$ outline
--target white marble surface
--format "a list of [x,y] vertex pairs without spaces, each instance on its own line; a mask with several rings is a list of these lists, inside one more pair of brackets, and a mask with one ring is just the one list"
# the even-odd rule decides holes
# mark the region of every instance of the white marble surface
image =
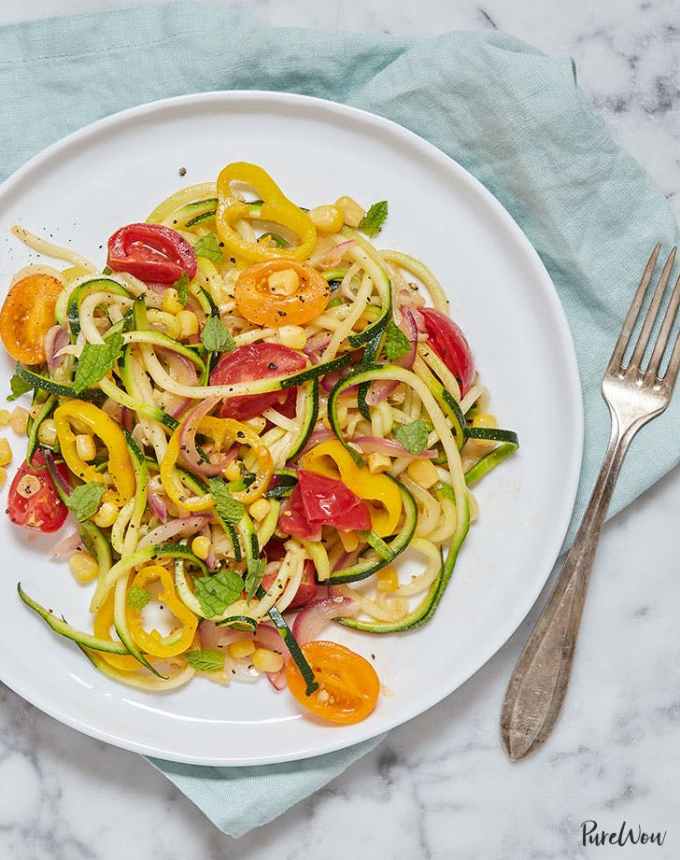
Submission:
[[[511,766],[499,747],[498,714],[508,676],[528,631],[528,621],[502,651],[462,689],[422,717],[393,732],[384,745],[322,791],[271,824],[235,842],[215,830],[190,803],[142,759],[83,737],[51,720],[0,686],[0,857],[12,860],[111,860],[119,856],[207,860],[239,856],[264,860],[302,856],[334,858],[379,856],[407,860],[564,860],[574,858],[680,857],[680,826],[677,814],[680,777],[680,649],[677,620],[679,474],[677,470],[606,527],[591,589],[564,718],[547,746],[531,760]],[[481,7],[469,1],[422,0],[416,5],[383,0],[360,4],[346,0],[260,0],[255,8],[263,23],[404,33],[497,27],[551,52],[569,54],[576,59],[580,82],[623,146],[638,158],[677,208],[680,200],[680,4],[677,0],[573,0],[569,3],[489,0]],[[623,820],[649,831],[668,830],[664,846],[581,847],[580,823],[595,818],[606,830],[617,830]],[[37,17],[128,5],[112,0],[2,0],[0,24]]]

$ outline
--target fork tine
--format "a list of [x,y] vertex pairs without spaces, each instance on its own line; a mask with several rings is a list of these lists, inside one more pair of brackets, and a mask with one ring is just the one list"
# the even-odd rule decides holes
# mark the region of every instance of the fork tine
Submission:
[[669,364],[664,378],[664,382],[667,387],[669,395],[672,393],[678,374],[680,367],[680,334],[678,334],[675,343]]
[[639,369],[645,353],[668,282],[675,258],[677,248],[673,247],[664,266],[645,318],[632,356],[628,366],[633,369]]
[[680,277],[679,275],[672,292],[671,297],[650,361],[647,373],[650,377],[657,377],[659,373],[659,368],[669,340],[670,335],[680,304]]
[[608,365],[608,370],[614,372],[620,370],[624,354],[629,342],[630,337],[638,318],[645,294],[653,273],[662,243],[657,243],[654,248],[645,267],[638,289],[628,311]]

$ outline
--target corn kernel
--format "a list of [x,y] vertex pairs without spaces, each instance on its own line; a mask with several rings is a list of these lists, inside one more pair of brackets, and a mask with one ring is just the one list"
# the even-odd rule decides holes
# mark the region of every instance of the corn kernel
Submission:
[[337,232],[342,228],[344,221],[344,212],[338,205],[322,205],[311,210],[308,214],[309,217],[319,232],[329,234]]
[[174,339],[178,338],[180,334],[180,327],[176,315],[152,308],[148,308],[148,319],[154,328],[160,328],[161,331]]
[[241,468],[239,462],[234,460],[225,467],[224,474],[225,478],[229,481],[238,481],[241,477]]
[[95,558],[87,552],[79,550],[73,553],[69,559],[69,566],[72,574],[78,583],[85,585],[96,579],[99,573],[99,566]]
[[19,435],[25,435],[29,414],[28,410],[18,405],[12,412],[9,423],[13,431]]
[[377,573],[377,591],[384,593],[393,593],[399,588],[399,581],[397,573],[393,567],[389,566],[384,568]]
[[264,519],[269,512],[271,506],[269,500],[261,498],[251,504],[249,508],[249,513],[253,519],[254,519],[258,522]]
[[7,476],[7,472],[5,468],[4,467],[0,467],[0,487],[4,486]]
[[480,428],[493,429],[497,428],[497,421],[495,416],[488,413],[480,412],[473,416],[472,426],[476,428]]
[[0,412],[0,426],[4,427],[9,425],[11,416],[9,410],[2,409]]
[[191,311],[185,310],[181,310],[176,316],[179,326],[181,338],[187,338],[198,333],[198,320],[195,314]]
[[280,671],[283,667],[284,661],[282,655],[272,650],[261,648],[257,648],[252,655],[252,664],[259,672],[266,673],[272,673]]
[[80,459],[86,461],[93,460],[96,455],[96,448],[94,439],[91,434],[78,434],[76,437],[76,452]]
[[298,273],[293,269],[285,269],[271,274],[268,279],[268,285],[271,292],[278,295],[287,296],[293,295],[299,290],[300,280]]
[[12,462],[12,452],[8,442],[6,438],[0,438],[0,466],[5,466]]
[[208,537],[201,535],[194,538],[191,545],[192,551],[198,558],[203,560],[207,559],[211,548],[211,542]]
[[46,419],[41,424],[38,430],[38,438],[41,443],[50,447],[55,447],[57,440],[56,423],[51,419]]
[[385,471],[391,469],[391,458],[383,454],[373,452],[368,455],[367,460],[368,469],[371,474],[377,474]]
[[242,659],[251,655],[257,650],[254,643],[251,639],[245,638],[232,643],[228,647],[229,656],[235,659]]
[[279,338],[282,345],[297,350],[301,350],[305,347],[307,340],[307,335],[302,327],[295,325],[283,325],[278,330]]
[[183,307],[179,300],[178,293],[174,288],[170,287],[165,289],[163,293],[162,303],[161,306],[163,311],[170,314],[176,314],[183,310]]
[[344,219],[344,223],[351,227],[358,227],[365,215],[365,211],[353,198],[346,196],[342,196],[336,200],[335,205],[342,211]]
[[19,481],[17,485],[17,491],[20,496],[25,499],[29,499],[37,493],[39,492],[42,486],[40,479],[33,475],[25,474]]
[[119,510],[116,505],[109,501],[105,501],[101,505],[99,509],[93,518],[94,523],[101,528],[107,528],[112,526],[118,516]]
[[418,484],[425,489],[432,487],[438,480],[438,476],[434,464],[429,460],[414,460],[409,465],[407,469],[408,476]]

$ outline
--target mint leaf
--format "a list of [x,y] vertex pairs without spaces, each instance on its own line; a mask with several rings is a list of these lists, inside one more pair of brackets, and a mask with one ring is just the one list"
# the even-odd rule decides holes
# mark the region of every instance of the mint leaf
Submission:
[[199,577],[194,580],[195,592],[204,613],[209,618],[219,615],[231,604],[240,598],[243,590],[243,580],[235,571],[224,570],[212,576]]
[[238,524],[245,514],[245,508],[242,503],[233,498],[225,482],[219,478],[209,478],[208,483],[209,489],[213,499],[216,513],[222,524],[226,529],[226,525],[234,525]]
[[260,585],[266,565],[265,559],[260,558],[258,559],[249,559],[247,565],[247,574],[245,580],[245,588],[247,592],[248,599],[252,598]]
[[389,361],[395,361],[407,354],[411,348],[411,343],[408,338],[392,319],[390,319],[385,330],[384,350],[386,356]]
[[116,333],[105,340],[104,344],[94,344],[86,343],[79,358],[73,385],[75,392],[79,394],[98,383],[112,368],[122,352],[123,346],[123,337],[120,333]]
[[146,590],[137,586],[132,586],[127,593],[127,603],[129,607],[137,610],[141,610],[151,601],[151,594]]
[[232,352],[236,346],[233,338],[220,319],[216,316],[212,316],[207,319],[201,335],[201,339],[204,346],[209,352]]
[[10,379],[11,394],[5,398],[9,401],[13,401],[25,393],[31,390],[33,386],[22,378],[19,374],[15,372]]
[[418,419],[412,423],[399,426],[394,433],[395,437],[409,453],[417,455],[423,452],[427,446],[429,431],[427,423],[421,419]]
[[384,200],[375,203],[371,206],[357,228],[371,237],[375,237],[380,232],[385,221],[388,215],[388,202]]
[[183,273],[179,279],[173,284],[173,288],[178,292],[178,299],[183,308],[187,304],[189,296],[189,279],[186,273]]
[[186,651],[184,656],[189,664],[198,671],[205,672],[216,672],[224,669],[225,659],[224,653],[217,650],[209,649]]
[[67,506],[71,511],[79,522],[83,522],[90,518],[97,511],[106,488],[105,484],[95,483],[86,483],[78,486],[73,490],[65,500]]
[[200,237],[194,245],[194,251],[197,256],[202,256],[214,262],[222,262],[224,258],[223,252],[218,239],[214,233],[209,233],[204,236]]

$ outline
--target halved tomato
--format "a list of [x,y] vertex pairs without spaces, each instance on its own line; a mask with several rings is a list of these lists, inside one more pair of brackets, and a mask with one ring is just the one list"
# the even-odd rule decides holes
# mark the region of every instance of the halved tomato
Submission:
[[35,273],[22,278],[13,284],[3,304],[0,314],[0,335],[6,350],[15,360],[28,365],[42,364],[45,360],[44,337],[48,330],[55,322],[55,307],[57,299],[63,288],[63,284],[55,277],[42,273]]
[[108,240],[108,265],[112,270],[126,272],[146,282],[156,282],[166,286],[175,282],[185,273],[190,279],[196,274],[197,264],[194,249],[184,237],[171,228],[156,224],[134,223],[125,226],[116,231]]
[[459,382],[462,396],[466,393],[474,377],[475,369],[470,347],[461,329],[446,315],[432,308],[420,308],[419,312],[423,319],[429,343]]
[[375,670],[367,660],[344,646],[329,641],[315,640],[301,646],[304,655],[312,668],[319,687],[313,694],[307,695],[305,682],[294,660],[290,660],[286,667],[286,677],[289,689],[297,701],[313,714],[328,722],[344,725],[360,722],[371,714],[377,705],[381,683]]
[[[22,463],[13,480],[9,491],[7,512],[11,521],[16,525],[38,529],[43,532],[54,532],[62,526],[69,511],[60,499],[46,466],[43,451],[37,451],[33,457],[33,465],[29,466],[26,462]],[[69,486],[69,471],[63,463],[55,466],[65,485]]]
[[[320,589],[317,583],[314,563],[309,559],[305,559],[304,564],[303,575],[297,591],[292,601],[287,608],[291,610],[302,608],[317,597]],[[276,579],[276,573],[268,574],[263,578],[262,586],[266,592]],[[278,560],[273,558],[267,552],[267,557],[269,561]],[[285,551],[282,546],[282,555],[278,558],[283,558]],[[329,590],[325,587],[325,594]]]
[[[259,342],[237,348],[233,352],[223,355],[211,373],[210,385],[220,385],[287,375],[303,370],[306,366],[306,359],[301,353],[280,344]],[[285,402],[289,395],[288,390],[254,395],[248,395],[225,399],[222,404],[220,413],[222,417],[244,421],[259,415],[266,409],[277,406]]]

